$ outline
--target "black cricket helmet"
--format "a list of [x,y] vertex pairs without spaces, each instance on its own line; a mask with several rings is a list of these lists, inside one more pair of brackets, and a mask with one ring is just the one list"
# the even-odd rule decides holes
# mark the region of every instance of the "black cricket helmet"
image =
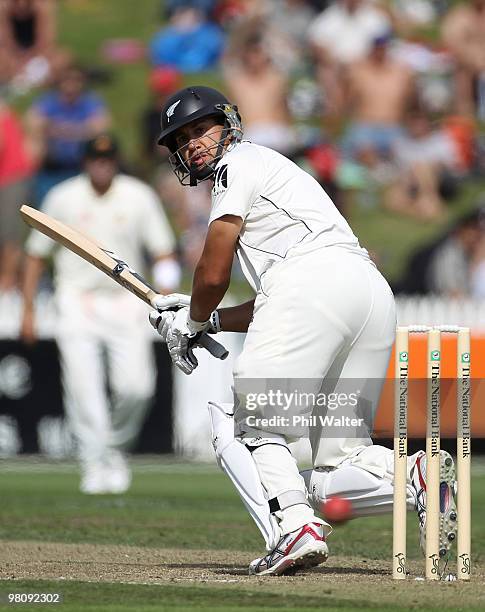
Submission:
[[[223,94],[213,88],[201,86],[195,86],[182,89],[170,97],[161,112],[161,133],[157,143],[166,147],[170,150],[169,160],[176,175],[183,185],[194,185],[213,176],[216,165],[228,148],[241,141],[243,133],[242,129],[241,118],[235,105],[231,104]],[[209,117],[215,117],[223,127],[222,135],[219,140],[214,139],[212,144],[206,148],[207,152],[215,150],[213,159],[201,167],[195,167],[183,159],[182,150],[185,146],[177,148],[175,136],[178,129],[194,121]]]

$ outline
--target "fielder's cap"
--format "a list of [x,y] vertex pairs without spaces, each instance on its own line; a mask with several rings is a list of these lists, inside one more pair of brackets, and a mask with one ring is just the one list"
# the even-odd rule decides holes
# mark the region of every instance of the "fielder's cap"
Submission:
[[116,139],[110,134],[101,134],[86,143],[84,151],[84,157],[87,159],[105,158],[112,159],[117,159],[119,148]]

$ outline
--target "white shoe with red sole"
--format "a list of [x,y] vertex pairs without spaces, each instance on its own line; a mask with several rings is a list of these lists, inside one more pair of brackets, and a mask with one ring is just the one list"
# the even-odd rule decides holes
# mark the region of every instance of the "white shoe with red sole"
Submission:
[[[444,557],[448,552],[456,539],[457,530],[456,487],[455,468],[453,459],[448,452],[440,450],[440,491],[439,552],[440,558]],[[420,545],[424,554],[426,547],[426,453],[422,450],[418,455],[414,466],[411,471],[411,482],[415,490],[417,500],[416,505],[420,530]]]
[[266,575],[274,575],[293,574],[299,569],[314,567],[326,561],[328,557],[328,550],[322,525],[315,523],[309,523],[301,528],[283,536],[273,550],[265,556],[254,560],[249,566],[249,574],[261,576]]

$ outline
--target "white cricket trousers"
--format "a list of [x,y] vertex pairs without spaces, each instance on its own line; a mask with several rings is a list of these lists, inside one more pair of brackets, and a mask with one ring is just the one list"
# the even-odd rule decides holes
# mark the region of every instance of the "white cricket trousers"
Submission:
[[[102,461],[110,449],[128,450],[138,435],[155,388],[155,368],[152,342],[148,334],[142,333],[147,323],[147,309],[138,299],[124,291],[115,290],[111,292],[59,293],[57,299],[59,316],[57,334],[60,357],[66,415],[78,444],[79,458],[86,465]],[[107,395],[107,375],[112,395],[112,402]]]
[[[395,335],[396,319],[394,297],[389,286],[370,259],[348,248],[333,246],[294,256],[272,267],[262,276],[262,285],[255,302],[254,315],[242,352],[235,365],[234,374],[234,388],[237,399],[235,417],[236,433],[248,431],[247,423],[241,422],[246,416],[247,391],[253,379],[286,379],[290,381],[305,380],[305,389],[308,390],[309,381],[314,381],[314,392],[349,392],[349,381],[363,381],[359,386],[359,407],[369,411],[373,422]],[[312,428],[311,438],[314,467],[337,466],[353,453],[372,444],[370,434],[338,436],[338,430]],[[248,432],[256,437],[270,434],[284,436],[284,428],[263,427]],[[338,408],[331,413],[338,417]],[[258,410],[253,408],[252,414],[258,415]],[[263,416],[268,413],[261,409]]]

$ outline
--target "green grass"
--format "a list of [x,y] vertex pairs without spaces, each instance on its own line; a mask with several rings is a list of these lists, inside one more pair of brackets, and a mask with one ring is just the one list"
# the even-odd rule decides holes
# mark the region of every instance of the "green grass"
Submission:
[[[166,462],[160,458],[160,466],[145,471],[142,464],[136,468],[133,486],[128,494],[123,496],[84,496],[77,491],[78,477],[75,469],[59,471],[54,467],[48,470],[6,470],[0,474],[0,490],[3,494],[0,509],[0,540],[35,540],[59,542],[87,542],[97,544],[117,544],[166,548],[179,547],[199,549],[219,549],[251,551],[260,549],[260,536],[228,480],[216,467]],[[336,529],[331,538],[332,554],[339,556],[354,556],[369,559],[385,559],[389,554],[392,529],[391,515],[356,520]],[[484,463],[477,459],[478,464],[473,480],[473,526],[474,560],[479,563],[485,563],[485,476]],[[417,545],[415,513],[408,513],[408,556],[418,560],[421,554]],[[184,526],[195,522],[204,528],[186,530]]]
[[[136,609],[137,611],[154,610],[210,610],[215,609],[228,611],[233,610],[249,609],[253,612],[260,610],[276,609],[306,611],[315,611],[325,602],[323,597],[286,594],[284,600],[271,592],[267,593],[254,590],[203,587],[169,586],[163,587],[142,585],[135,589],[129,585],[107,584],[89,584],[89,590],[85,583],[74,582],[62,585],[63,600],[61,610],[78,610],[80,603],[90,610],[117,611]],[[12,592],[59,592],[59,584],[47,581],[28,581],[16,583]],[[348,599],[334,600],[329,607],[325,606],[325,610],[367,610],[366,604],[360,606]],[[20,610],[36,610],[39,606],[22,606]],[[390,608],[378,605],[373,609],[384,610]]]
[[[0,582],[0,600],[9,591],[62,592],[64,600],[60,609],[71,612],[87,609],[105,611],[144,610],[258,610],[280,608],[287,610],[315,610],[323,607],[327,610],[402,610],[426,608],[440,610],[483,610],[483,580],[485,565],[485,461],[475,459],[473,473],[473,564],[475,579],[470,583],[396,583],[389,579],[392,526],[391,516],[358,519],[336,529],[329,542],[332,555],[320,575],[293,578],[258,580],[243,578],[245,560],[261,548],[261,539],[226,477],[211,465],[179,464],[161,457],[150,462],[136,461],[133,487],[127,495],[88,497],[77,492],[78,478],[75,466],[32,462],[28,460],[4,461],[0,475],[0,557],[5,564],[9,559],[9,542],[32,541],[33,560],[39,542],[134,546],[155,551],[151,565],[133,555],[127,568],[157,568],[156,555],[165,548],[182,551],[183,563],[175,561],[173,567],[191,568],[212,567],[209,552],[233,551],[241,561],[236,572],[221,570],[227,579],[195,579],[180,573],[181,579],[165,578],[162,566],[156,575],[164,584],[126,584],[126,580],[82,583],[73,576],[66,580],[58,581],[37,576]],[[410,559],[422,559],[416,543],[417,530],[415,513],[408,513],[408,554]],[[88,562],[69,558],[69,568],[96,563],[96,551]],[[207,550],[207,564],[201,563],[196,550]],[[43,606],[18,605],[19,610],[33,610]],[[100,552],[99,564],[107,562]]]
[[[320,609],[330,612],[370,611],[375,610],[382,611],[422,609],[418,600],[410,603],[396,601],[394,604],[374,602],[371,606],[364,602],[355,601],[352,597],[332,597],[332,588],[324,588],[318,593],[311,595],[286,593],[283,597],[274,586],[267,589],[255,588],[251,589],[174,586],[165,586],[161,588],[157,586],[140,585],[136,587],[117,584],[89,584],[72,582],[62,585],[63,602],[58,608],[52,606],[28,605],[9,606],[9,609],[17,609],[31,612],[39,609],[60,610],[64,612],[78,612],[86,609],[92,612],[122,612],[133,609],[138,612],[161,611],[180,612],[198,610],[204,612],[219,610],[226,612],[249,610],[253,612],[261,612],[267,610],[283,610],[287,612],[313,612]],[[59,592],[59,584],[47,581],[18,582],[9,592]],[[427,609],[436,610],[443,612],[458,612],[462,610],[468,612],[484,610],[479,605],[475,606],[447,605],[428,603]]]
[[[129,495],[118,497],[105,496],[97,497],[82,496],[77,490],[78,476],[74,473],[23,473],[13,476],[9,473],[0,475],[0,490],[5,492],[0,509],[0,539],[27,539],[63,542],[87,542],[103,544],[112,543],[155,547],[230,548],[250,550],[258,547],[257,536],[239,501],[222,475],[214,471],[206,472],[194,469],[194,475],[174,468],[174,472],[138,473]],[[192,524],[196,519],[205,529],[186,530],[183,525]]]
[[406,262],[415,250],[432,241],[449,227],[455,219],[459,218],[476,206],[479,197],[483,198],[485,185],[483,181],[474,180],[463,183],[459,196],[448,205],[446,217],[436,222],[421,222],[383,210],[379,207],[368,209],[351,206],[348,214],[351,226],[365,248],[377,254],[379,268],[383,271],[388,279],[397,280],[403,272]]

